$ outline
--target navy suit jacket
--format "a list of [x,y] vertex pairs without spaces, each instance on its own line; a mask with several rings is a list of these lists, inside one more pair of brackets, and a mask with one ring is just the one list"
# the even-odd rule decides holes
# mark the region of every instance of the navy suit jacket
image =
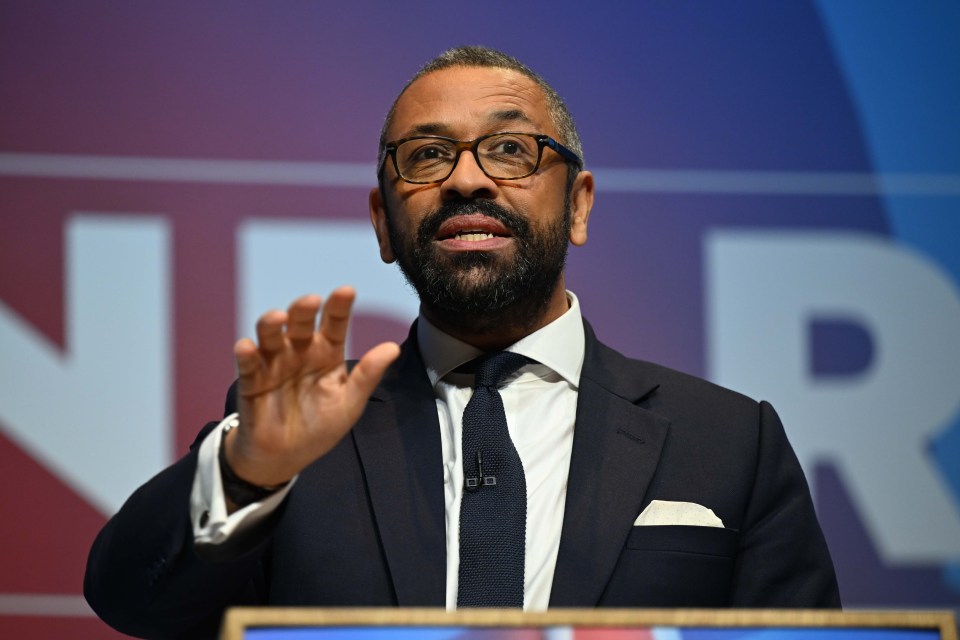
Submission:
[[[802,471],[772,407],[699,379],[653,364],[629,359],[601,344],[586,324],[586,355],[581,377],[563,527],[550,603],[551,607],[839,607],[836,577]],[[152,637],[212,637],[225,607],[238,604],[334,606],[444,606],[445,596],[445,525],[442,462],[436,401],[415,342],[415,330],[370,400],[358,425],[327,455],[305,469],[281,508],[256,530],[219,548],[195,547],[188,507],[198,448],[141,487],[103,528],[90,553],[85,584],[86,597],[99,616],[121,631]],[[633,526],[638,515],[653,500],[694,502],[714,510],[725,528],[682,526]],[[226,412],[236,406],[230,393]]]

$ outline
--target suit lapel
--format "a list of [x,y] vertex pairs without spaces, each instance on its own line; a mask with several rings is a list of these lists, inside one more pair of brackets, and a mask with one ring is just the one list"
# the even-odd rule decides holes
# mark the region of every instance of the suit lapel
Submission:
[[443,470],[437,411],[433,393],[416,343],[415,324],[397,362],[389,371],[369,402],[363,417],[352,433],[366,478],[371,502],[396,594],[398,606],[443,606],[445,600],[446,558]]
[[[580,385],[574,439],[560,546],[550,601],[550,606],[596,606],[618,559],[654,473],[670,424],[666,419],[636,405],[656,390],[656,381],[648,377],[642,364],[628,359],[599,343],[586,323],[586,352]],[[352,433],[363,468],[376,521],[399,606],[442,606],[445,602],[446,552],[442,457],[435,400],[417,345],[414,326],[396,364],[391,368],[369,402],[365,414]]]
[[647,375],[642,363],[630,360],[599,343],[586,323],[586,354],[580,384],[573,446],[561,539],[550,602],[550,606],[596,606],[619,557],[654,473],[669,427],[669,420],[636,405],[656,390],[657,383]]

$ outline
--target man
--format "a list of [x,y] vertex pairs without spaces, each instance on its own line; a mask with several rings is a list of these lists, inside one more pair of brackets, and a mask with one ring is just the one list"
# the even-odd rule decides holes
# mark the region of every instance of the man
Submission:
[[[593,200],[593,177],[582,168],[580,141],[563,101],[542,79],[513,58],[485,48],[467,47],[446,52],[422,69],[395,101],[380,137],[379,185],[370,195],[371,216],[383,261],[396,261],[421,298],[421,314],[404,345],[379,344],[350,368],[342,356],[353,291],[339,288],[325,302],[312,294],[259,318],[256,342],[241,339],[234,349],[240,377],[228,396],[226,420],[206,426],[191,453],[142,487],[103,529],[91,553],[84,593],[98,614],[123,632],[162,636],[199,636],[212,633],[224,609],[232,604],[456,606],[601,606],[812,607],[840,605],[835,576],[803,476],[772,407],[662,367],[628,359],[602,345],[581,318],[577,298],[564,288],[565,243],[584,244]],[[510,360],[494,378],[481,382],[489,363]]]

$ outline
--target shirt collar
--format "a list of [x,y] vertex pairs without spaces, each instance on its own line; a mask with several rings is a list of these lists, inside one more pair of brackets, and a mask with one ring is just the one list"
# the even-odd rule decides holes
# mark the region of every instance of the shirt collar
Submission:
[[[585,350],[585,340],[583,324],[578,299],[572,292],[566,291],[569,307],[566,312],[554,321],[510,346],[505,350],[526,356],[554,371],[574,387],[578,388]],[[417,324],[417,334],[419,346],[431,385],[435,387],[438,382],[455,368],[483,354],[481,350],[441,331],[421,314]]]

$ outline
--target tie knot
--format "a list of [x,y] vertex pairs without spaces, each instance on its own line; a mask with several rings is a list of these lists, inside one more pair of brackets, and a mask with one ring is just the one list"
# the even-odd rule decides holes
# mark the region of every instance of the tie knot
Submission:
[[533,361],[531,359],[519,354],[510,352],[498,352],[479,357],[476,362],[474,387],[496,387],[504,379],[524,365]]

